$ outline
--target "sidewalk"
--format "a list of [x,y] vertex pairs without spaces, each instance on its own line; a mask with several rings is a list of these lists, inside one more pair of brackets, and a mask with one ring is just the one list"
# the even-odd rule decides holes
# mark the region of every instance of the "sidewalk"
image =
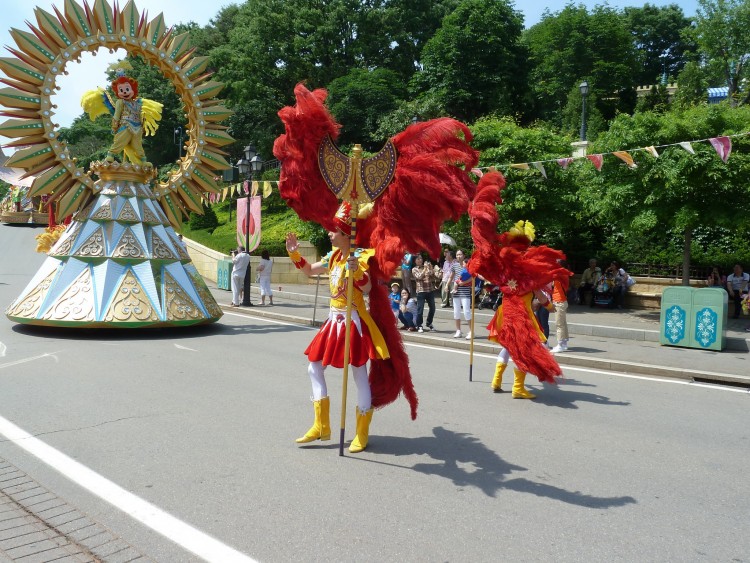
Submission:
[[[569,351],[555,356],[562,367],[572,366],[606,370],[615,370],[636,374],[738,385],[750,387],[750,334],[743,329],[750,324],[748,319],[728,319],[727,346],[722,352],[659,345],[659,311],[639,310],[610,310],[572,305],[567,313],[570,336]],[[251,297],[254,307],[229,307],[232,292],[218,289],[208,281],[209,287],[221,307],[227,311],[306,324],[318,324],[327,316],[328,288],[324,280],[320,283],[317,308],[314,308],[316,287],[314,283],[307,285],[287,285],[274,287],[274,307],[261,307],[257,284],[251,287]],[[406,341],[469,351],[470,342],[463,338],[454,340],[455,327],[452,309],[442,309],[438,301],[434,323],[436,333],[401,333]],[[474,352],[496,355],[500,348],[487,340],[487,325],[493,315],[492,311],[476,310]],[[551,344],[556,343],[553,315],[551,321]],[[466,323],[462,319],[462,332],[467,332]]]

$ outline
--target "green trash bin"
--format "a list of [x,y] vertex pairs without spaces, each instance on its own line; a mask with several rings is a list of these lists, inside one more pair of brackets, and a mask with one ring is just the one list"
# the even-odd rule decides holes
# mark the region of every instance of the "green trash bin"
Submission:
[[728,293],[722,288],[701,288],[694,291],[692,299],[693,319],[693,327],[690,333],[690,347],[720,351],[726,347],[726,338],[728,307]]
[[218,260],[217,269],[217,288],[231,291],[231,273],[233,265],[232,261],[227,259]]
[[689,347],[691,339],[693,318],[692,312],[694,288],[681,286],[666,287],[662,293],[660,321],[660,343],[663,345]]

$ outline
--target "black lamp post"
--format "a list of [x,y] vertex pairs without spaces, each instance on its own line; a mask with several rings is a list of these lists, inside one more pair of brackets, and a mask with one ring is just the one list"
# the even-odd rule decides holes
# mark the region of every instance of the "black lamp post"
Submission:
[[[263,159],[258,155],[254,146],[249,145],[244,148],[244,158],[240,159],[237,163],[240,173],[246,176],[249,183],[253,180],[254,176],[262,170],[263,164]],[[251,265],[248,263],[243,286],[243,306],[253,306],[250,300],[251,272]],[[245,228],[245,249],[249,254],[250,209],[250,203],[251,191],[249,186],[246,201]]]
[[178,145],[178,158],[182,159],[183,141],[183,136],[184,134],[183,129],[180,125],[174,129],[173,139],[173,143]]
[[582,98],[582,119],[580,133],[580,141],[584,142],[586,139],[587,128],[586,121],[586,100],[589,93],[589,86],[588,82],[584,80],[579,86],[580,91]]

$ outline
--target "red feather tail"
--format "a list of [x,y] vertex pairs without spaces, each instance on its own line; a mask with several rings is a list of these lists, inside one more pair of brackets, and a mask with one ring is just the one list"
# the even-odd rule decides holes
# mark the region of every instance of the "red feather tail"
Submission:
[[416,420],[418,404],[418,399],[412,381],[409,366],[409,359],[404,349],[403,342],[393,318],[386,287],[377,281],[384,278],[377,270],[377,265],[373,264],[370,270],[373,286],[369,295],[370,305],[370,313],[383,335],[390,354],[390,359],[371,361],[369,378],[372,395],[372,400],[374,408],[381,408],[395,401],[402,392],[409,403],[411,418]]
[[474,251],[468,265],[469,272],[473,275],[481,275],[487,279],[487,275],[483,272],[496,272],[502,268],[498,251],[500,247],[500,237],[497,231],[498,215],[496,204],[502,203],[501,193],[506,184],[503,175],[497,172],[491,172],[484,175],[480,180],[477,187],[477,192],[469,211],[472,225],[471,232],[474,245]]

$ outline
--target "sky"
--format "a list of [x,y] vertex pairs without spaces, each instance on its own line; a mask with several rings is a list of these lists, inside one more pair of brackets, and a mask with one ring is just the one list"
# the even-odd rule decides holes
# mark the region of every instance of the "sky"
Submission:
[[[81,114],[80,99],[83,92],[104,85],[107,65],[123,57],[121,53],[110,54],[105,50],[100,50],[96,57],[89,54],[83,55],[81,64],[69,64],[67,68],[69,75],[61,78],[58,84],[61,88],[61,93],[55,96],[58,108],[55,122],[62,126],[69,126],[75,117]],[[166,26],[192,21],[202,26],[207,24],[224,6],[239,3],[228,0],[215,2],[210,0],[141,0],[136,2],[137,9],[148,11],[149,20],[163,12]],[[51,13],[53,4],[63,12],[64,0],[2,0],[3,17],[0,32],[0,46],[15,45],[8,31],[13,27],[27,31],[26,20],[35,23],[34,7],[38,6]],[[544,2],[532,0],[522,0],[516,3],[516,8],[523,13],[526,27],[530,27],[540,20],[546,7],[553,13],[563,9],[571,0],[548,0]],[[648,0],[651,4],[659,6],[678,4],[688,16],[694,16],[697,6],[697,0]],[[622,8],[628,6],[642,6],[644,2],[611,0],[607,4],[614,8]],[[579,0],[574,4],[583,4],[590,8],[605,2],[595,0]],[[120,0],[119,5],[123,7],[127,0]]]

